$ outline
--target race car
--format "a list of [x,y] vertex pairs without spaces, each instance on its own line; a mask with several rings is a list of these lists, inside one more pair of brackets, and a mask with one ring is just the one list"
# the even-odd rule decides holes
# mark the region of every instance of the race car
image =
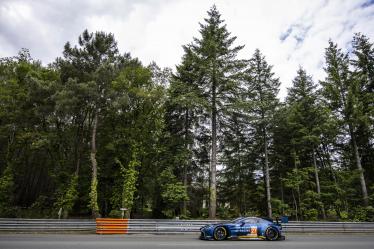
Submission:
[[211,224],[206,225],[200,228],[200,239],[205,240],[215,240],[238,239],[259,239],[272,241],[279,240],[284,240],[285,236],[282,233],[282,227],[278,220],[274,223],[272,219],[267,218],[251,217],[241,217],[226,223]]

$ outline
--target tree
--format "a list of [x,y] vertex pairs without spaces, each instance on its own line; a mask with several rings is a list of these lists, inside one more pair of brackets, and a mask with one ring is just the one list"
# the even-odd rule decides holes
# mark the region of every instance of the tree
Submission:
[[220,172],[219,199],[224,203],[229,203],[232,215],[243,216],[251,209],[256,209],[260,203],[253,203],[251,198],[255,198],[255,192],[256,180],[253,174],[257,168],[255,162],[257,157],[254,140],[254,131],[248,116],[246,112],[242,110],[242,103],[238,100],[234,108],[231,110],[230,115],[227,115],[224,120],[224,126],[221,126],[222,134],[223,139],[221,145],[222,156],[221,161],[225,168]]
[[[114,215],[117,209],[123,207],[128,208],[126,215],[138,214],[143,216],[143,211],[150,208],[157,209],[158,188],[157,177],[162,166],[161,160],[165,146],[163,143],[165,90],[159,80],[153,80],[153,71],[148,67],[144,67],[139,60],[128,56],[123,63],[123,67],[111,85],[113,92],[112,102],[109,109],[106,113],[106,119],[102,121],[103,129],[101,139],[103,148],[100,158],[107,170],[101,174],[102,183],[101,193],[109,199],[111,203],[106,203],[106,199],[102,200],[108,207],[110,214]],[[113,188],[102,185],[110,184],[114,180]]]
[[253,125],[255,126],[257,138],[262,148],[263,162],[263,172],[266,189],[266,197],[268,216],[272,217],[271,195],[270,178],[269,153],[269,146],[271,139],[270,129],[272,125],[273,116],[279,103],[277,96],[280,84],[279,79],[274,77],[274,73],[272,71],[272,66],[268,65],[264,57],[257,48],[252,58],[249,61],[248,67],[245,71],[245,76],[244,74],[246,96],[244,101],[247,101],[247,109],[249,110]]
[[[53,148],[56,144],[55,131],[52,127],[54,116],[54,103],[52,99],[58,76],[52,68],[43,67],[40,62],[32,59],[28,50],[22,49],[17,57],[0,59],[0,116],[1,120],[0,129],[0,170],[3,175],[3,186],[9,184],[9,190],[12,196],[8,204],[10,210],[15,210],[16,206],[34,206],[39,205],[44,208],[50,208],[53,201],[53,193],[50,188],[45,188],[45,183],[55,184],[54,177],[48,172],[54,172],[57,163],[52,164],[51,160],[59,153]],[[43,215],[40,211],[38,215]]]
[[360,109],[361,116],[358,121],[357,134],[358,138],[357,142],[360,148],[361,154],[362,165],[365,170],[368,182],[367,183],[368,186],[374,182],[369,179],[373,179],[374,174],[374,170],[372,166],[372,159],[374,156],[374,149],[372,141],[374,134],[374,79],[374,47],[367,36],[359,33],[354,35],[352,44],[353,50],[353,57],[350,62],[353,67],[353,76],[358,82],[358,93],[359,105],[356,107]]
[[[176,69],[176,73],[171,76],[170,83],[168,90],[168,98],[165,104],[166,111],[165,116],[166,131],[168,135],[168,149],[169,153],[167,157],[167,164],[176,172],[180,172],[177,175],[182,181],[185,188],[187,189],[189,180],[198,172],[191,172],[193,167],[194,145],[194,141],[196,138],[196,132],[199,125],[198,119],[202,117],[202,109],[201,100],[199,96],[199,90],[196,79],[196,70],[193,52],[188,45],[183,47],[185,53],[180,64]],[[187,199],[183,204],[183,215],[187,217]]]
[[195,61],[194,66],[197,67],[197,82],[199,86],[199,94],[206,112],[210,113],[211,139],[210,172],[209,209],[209,218],[215,218],[216,214],[217,197],[216,176],[217,154],[217,135],[219,123],[227,106],[229,106],[235,96],[235,90],[237,86],[240,69],[243,67],[243,62],[236,59],[236,55],[244,46],[240,46],[232,47],[236,37],[230,37],[230,33],[226,30],[226,25],[222,25],[223,21],[215,5],[208,11],[208,18],[204,19],[207,24],[200,24],[200,28],[201,39],[194,38],[194,42],[191,46]]
[[[320,140],[323,131],[326,118],[324,118],[323,108],[319,102],[316,90],[317,86],[313,82],[311,76],[307,75],[306,71],[300,67],[293,81],[293,86],[289,89],[286,101],[289,109],[288,116],[288,120],[290,127],[290,133],[293,134],[292,142],[295,149],[295,153],[299,155],[303,161],[299,164],[308,166],[313,165],[318,198],[321,199],[321,191],[319,175],[319,170],[317,164],[317,149],[321,143]],[[322,202],[322,204],[320,208],[324,219],[326,218],[325,210]]]
[[360,104],[358,93],[358,80],[352,77],[352,73],[349,69],[349,60],[348,55],[344,53],[331,41],[329,41],[329,47],[327,48],[325,53],[326,65],[325,69],[327,76],[325,80],[321,82],[323,89],[323,93],[326,99],[328,105],[335,113],[335,114],[341,122],[341,129],[344,130],[347,126],[348,130],[348,133],[352,147],[352,152],[356,166],[359,172],[359,176],[361,187],[362,197],[364,205],[368,206],[368,197],[365,178],[361,162],[361,157],[357,142],[357,134],[358,120],[360,120],[362,116],[359,108],[357,108]]
[[64,60],[59,60],[62,67],[62,79],[75,79],[84,85],[89,90],[86,99],[86,107],[89,111],[90,115],[91,135],[91,146],[90,157],[92,168],[92,172],[90,196],[90,206],[94,217],[100,216],[97,200],[97,187],[98,183],[97,172],[97,161],[96,157],[97,149],[97,143],[96,141],[100,116],[107,106],[110,99],[110,85],[112,81],[116,76],[120,62],[118,53],[117,44],[112,34],[107,34],[103,32],[89,33],[86,29],[79,37],[79,46],[71,47],[69,41],[64,48]]
[[181,182],[177,180],[173,173],[171,168],[165,168],[161,173],[159,178],[161,189],[161,195],[164,202],[166,206],[163,211],[164,215],[169,218],[175,217],[175,210],[180,204],[180,203],[188,200],[187,190],[185,186]]

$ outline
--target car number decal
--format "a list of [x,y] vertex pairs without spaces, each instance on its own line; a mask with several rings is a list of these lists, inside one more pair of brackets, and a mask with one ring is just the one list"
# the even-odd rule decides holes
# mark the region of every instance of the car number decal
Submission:
[[257,226],[254,226],[250,227],[249,231],[251,235],[257,235]]

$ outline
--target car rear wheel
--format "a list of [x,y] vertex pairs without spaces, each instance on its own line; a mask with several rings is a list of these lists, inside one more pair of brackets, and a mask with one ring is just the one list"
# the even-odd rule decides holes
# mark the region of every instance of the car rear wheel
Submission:
[[268,227],[265,232],[266,241],[267,240],[271,241],[278,240],[279,238],[279,233],[276,229],[272,227]]
[[227,237],[227,231],[225,227],[218,227],[216,228],[215,228],[214,232],[213,236],[214,234],[214,239],[217,240],[225,240]]

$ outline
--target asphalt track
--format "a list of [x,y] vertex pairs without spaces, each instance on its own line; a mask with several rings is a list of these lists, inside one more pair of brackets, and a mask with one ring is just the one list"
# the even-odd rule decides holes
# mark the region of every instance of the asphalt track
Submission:
[[316,249],[355,249],[374,248],[374,235],[341,234],[337,235],[297,235],[295,234],[287,236],[286,241],[278,241],[274,242],[268,241],[202,241],[197,239],[197,235],[106,235],[87,235],[79,234],[78,235],[68,234],[0,234],[0,249],[17,249],[21,248],[34,249],[43,249],[47,248],[56,249],[84,249],[82,248],[96,249],[100,248],[105,249],[112,249],[116,248],[127,249],[148,249],[155,248],[159,249],[178,248],[193,248],[238,249],[242,248],[251,249],[251,248],[258,249],[266,248],[279,249],[301,249],[305,248]]

